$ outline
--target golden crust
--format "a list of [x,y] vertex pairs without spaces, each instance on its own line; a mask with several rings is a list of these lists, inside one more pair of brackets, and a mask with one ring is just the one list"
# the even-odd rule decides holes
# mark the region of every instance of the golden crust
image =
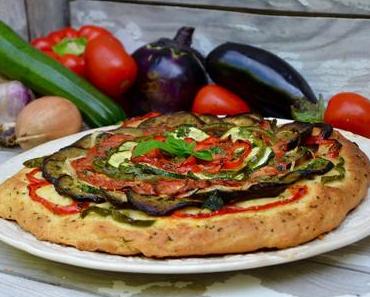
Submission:
[[308,185],[308,194],[298,201],[282,206],[267,210],[224,215],[202,219],[163,217],[157,219],[151,227],[136,227],[116,222],[108,217],[104,218],[97,215],[90,215],[83,219],[78,215],[56,216],[38,203],[31,200],[28,194],[25,174],[31,169],[23,169],[0,186],[0,217],[16,221],[23,229],[32,233],[39,239],[72,246],[82,250],[93,251],[102,251],[114,254],[127,255],[142,254],[149,257],[163,257],[239,253],[252,251],[262,248],[285,248],[295,246],[311,240],[324,233],[332,230],[340,224],[350,210],[357,206],[366,195],[370,180],[370,163],[365,154],[361,152],[357,146],[336,131],[334,137],[342,143],[341,155],[345,160],[346,176],[344,180],[324,185],[317,179],[300,183]]

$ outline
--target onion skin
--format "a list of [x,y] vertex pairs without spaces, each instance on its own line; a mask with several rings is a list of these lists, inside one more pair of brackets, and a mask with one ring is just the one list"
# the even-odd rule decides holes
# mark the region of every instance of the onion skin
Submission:
[[192,34],[195,28],[187,27],[183,27],[177,33],[174,39],[161,38],[157,41],[146,45],[136,50],[133,55],[138,67],[138,76],[133,88],[127,97],[129,101],[129,113],[132,115],[139,115],[154,111],[162,113],[173,112],[184,110],[190,110],[194,98],[198,90],[207,83],[207,77],[203,63],[203,58],[200,53],[191,48]]
[[42,143],[75,133],[81,130],[82,124],[82,118],[80,112],[74,104],[65,98],[53,96],[46,96],[33,101],[22,110],[17,117],[16,124],[16,135],[18,143],[22,149],[29,149]]

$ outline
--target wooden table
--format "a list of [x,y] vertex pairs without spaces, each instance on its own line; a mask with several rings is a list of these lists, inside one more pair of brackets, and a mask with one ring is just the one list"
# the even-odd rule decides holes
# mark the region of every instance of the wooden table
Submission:
[[[133,297],[171,296],[237,297],[284,297],[295,296],[300,297],[359,296],[363,297],[370,296],[370,236],[366,239],[341,249],[305,260],[292,263],[256,269],[232,272],[205,274],[179,275],[160,275],[117,273],[91,270],[53,262],[31,255],[0,242],[0,296],[25,297],[42,296],[57,297],[81,297],[96,296]],[[20,151],[0,151],[0,164]]]

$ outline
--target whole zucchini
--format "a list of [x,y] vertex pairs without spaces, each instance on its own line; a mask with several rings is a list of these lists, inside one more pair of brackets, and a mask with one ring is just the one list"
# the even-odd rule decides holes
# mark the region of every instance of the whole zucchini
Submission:
[[11,79],[20,81],[38,93],[45,95],[55,95],[64,97],[74,103],[82,113],[85,119],[90,126],[102,126],[112,124],[124,119],[125,115],[122,109],[108,97],[103,94],[85,80],[81,78],[48,56],[35,49],[22,39],[8,26],[0,21],[0,73]]
[[291,111],[291,106],[298,103],[302,100],[316,103],[317,99],[311,88],[302,76],[290,65],[285,61],[274,54],[262,49],[248,45],[228,42],[217,47],[208,54],[206,61],[206,68],[210,76],[214,82],[236,93],[249,103],[253,108],[260,112],[265,116],[271,116],[285,118],[292,118]]

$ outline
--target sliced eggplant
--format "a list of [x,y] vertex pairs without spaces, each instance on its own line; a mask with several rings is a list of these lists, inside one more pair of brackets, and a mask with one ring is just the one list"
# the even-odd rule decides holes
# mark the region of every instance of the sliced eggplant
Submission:
[[[227,191],[216,190],[218,197],[221,197],[224,203],[242,201],[258,198],[275,197],[281,193],[290,185],[304,178],[310,178],[314,176],[323,174],[331,170],[334,166],[331,161],[319,158],[310,162],[304,167],[286,174],[277,178],[272,178],[269,180],[264,180],[251,185],[247,190]],[[194,196],[195,199],[206,199],[213,192],[205,192]]]
[[301,140],[299,132],[296,130],[278,130],[276,134],[275,135],[275,143],[284,143],[286,147],[286,150],[291,150],[297,147],[299,144]]
[[124,191],[110,191],[94,187],[85,183],[80,182],[76,179],[69,175],[63,175],[59,177],[54,185],[56,190],[60,195],[64,195],[70,197],[75,200],[80,201],[89,201],[97,203],[101,203],[107,201],[111,202],[113,205],[121,207],[127,205],[127,197]]
[[223,122],[222,118],[220,118],[214,115],[204,114],[197,114],[196,116],[202,121],[206,124],[212,124],[221,123]]
[[161,216],[166,215],[172,212],[177,209],[183,208],[189,206],[201,206],[204,202],[201,200],[192,199],[184,198],[178,198],[162,197],[147,195],[143,195],[136,193],[132,191],[128,191],[127,195],[129,203],[136,208],[148,214],[155,216]]
[[84,136],[71,145],[71,146],[83,149],[87,149],[91,148],[96,145],[99,139],[101,139],[101,138],[103,134],[102,132],[95,132]]
[[283,171],[290,169],[292,170],[295,167],[301,166],[302,164],[307,162],[312,156],[312,153],[308,148],[300,146],[293,150],[291,150],[284,155],[281,161],[280,160],[276,160],[275,165],[276,165],[278,170]]
[[197,117],[196,115],[186,112],[176,112],[178,113],[166,114],[156,117],[147,119],[139,125],[139,128],[143,128],[162,127],[175,127],[183,125],[191,125],[196,127],[200,127],[203,126],[204,122]]
[[80,182],[75,179],[69,175],[63,175],[58,178],[54,184],[56,190],[60,195],[64,195],[70,197],[75,200],[80,201],[89,201],[97,203],[101,203],[106,201],[106,195],[104,191],[100,189]]
[[144,135],[144,131],[146,130],[140,128],[126,127],[121,127],[113,130],[111,130],[108,132],[115,134],[119,134],[130,135],[136,137],[140,137]]
[[278,128],[278,132],[280,131],[284,131],[288,130],[290,131],[294,130],[298,132],[300,136],[301,139],[303,139],[308,136],[312,134],[312,131],[314,126],[313,124],[296,121],[289,123],[283,125]]
[[211,135],[215,136],[220,137],[224,134],[229,130],[235,126],[234,124],[226,122],[219,122],[217,123],[209,123],[202,127],[202,130],[208,134]]
[[24,162],[23,165],[28,168],[37,168],[37,167],[41,168],[44,161],[46,157],[40,157],[32,159],[31,159]]
[[243,201],[258,198],[275,197],[284,191],[290,185],[304,178],[310,178],[318,174],[323,174],[331,170],[334,166],[331,161],[320,158],[316,158],[303,167],[279,177],[275,177],[268,180],[264,180],[258,181],[247,189],[243,190],[215,190],[192,195],[192,198],[180,198],[162,197],[138,194],[132,191],[127,192],[128,202],[134,207],[148,214],[156,216],[166,215],[178,209],[190,206],[204,207],[207,208],[219,206],[221,205],[220,199],[222,199],[223,203]]
[[71,146],[70,146],[65,148],[64,148],[53,154],[47,158],[43,161],[42,170],[42,174],[45,179],[52,183],[56,183],[57,179],[61,176],[65,174],[65,161],[68,159],[82,157],[86,155],[86,151],[87,150]]
[[125,207],[128,205],[127,196],[125,192],[121,191],[109,191],[105,190],[105,196],[107,200],[108,201],[112,204],[117,207]]
[[315,127],[320,128],[320,131],[319,136],[320,136],[324,139],[326,139],[330,137],[332,135],[333,131],[333,127],[331,125],[324,123],[318,123],[314,124]]
[[227,123],[231,123],[237,126],[252,126],[257,124],[263,120],[264,119],[260,116],[256,114],[248,113],[242,113],[244,114],[239,114],[234,116],[230,116],[223,118],[223,121]]

